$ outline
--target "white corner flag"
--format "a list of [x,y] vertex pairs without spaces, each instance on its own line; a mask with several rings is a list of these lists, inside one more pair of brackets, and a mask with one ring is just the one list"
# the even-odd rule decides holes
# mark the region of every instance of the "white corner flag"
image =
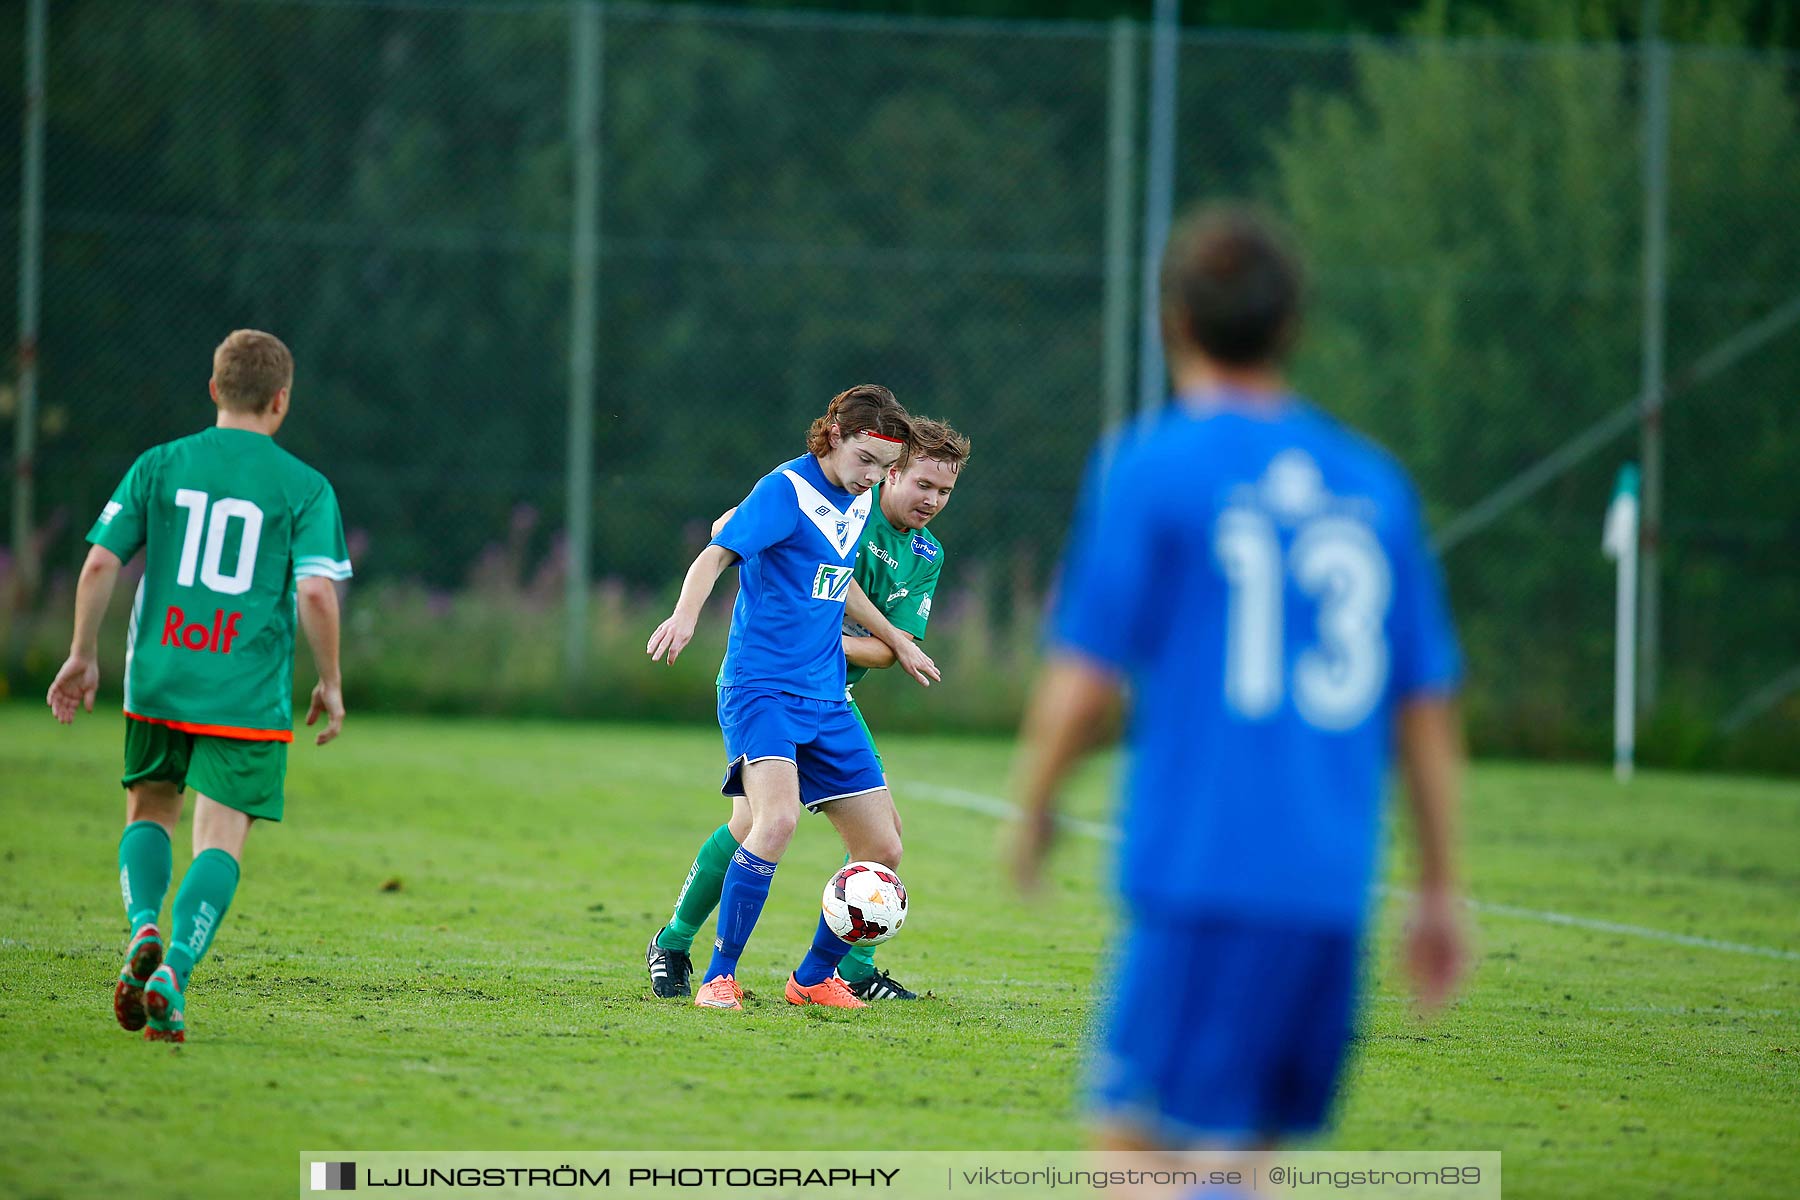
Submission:
[[1622,782],[1630,779],[1633,769],[1635,730],[1636,593],[1639,540],[1639,473],[1636,464],[1625,464],[1620,470],[1611,502],[1606,513],[1602,546],[1605,556],[1618,562],[1615,638],[1615,720],[1614,743],[1615,777]]

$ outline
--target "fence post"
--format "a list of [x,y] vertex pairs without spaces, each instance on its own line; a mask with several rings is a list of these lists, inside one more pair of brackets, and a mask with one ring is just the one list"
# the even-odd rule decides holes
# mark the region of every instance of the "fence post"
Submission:
[[19,583],[16,601],[23,608],[35,591],[40,577],[34,526],[39,317],[43,221],[47,0],[30,0],[27,11],[25,70],[22,96],[24,156],[21,184],[20,235],[18,291],[17,396],[15,411],[12,552]]
[[1644,102],[1643,125],[1644,228],[1640,449],[1643,477],[1639,612],[1639,661],[1637,703],[1645,711],[1655,704],[1659,681],[1660,611],[1660,546],[1664,525],[1663,514],[1665,359],[1665,313],[1669,112],[1669,50],[1659,33],[1659,0],[1645,0],[1641,64]]
[[1160,264],[1172,221],[1173,204],[1180,0],[1156,0],[1150,73],[1142,260],[1140,330],[1138,365],[1138,399],[1140,412],[1147,412],[1161,405],[1166,384],[1161,343],[1159,286]]
[[1121,426],[1127,413],[1131,366],[1130,362],[1132,193],[1135,170],[1133,142],[1136,120],[1137,60],[1134,31],[1130,19],[1119,17],[1112,23],[1109,80],[1108,137],[1103,324],[1102,432],[1109,433]]
[[601,8],[592,0],[571,0],[571,70],[569,126],[573,165],[568,421],[567,425],[567,544],[564,660],[567,677],[579,681],[586,667],[593,491],[594,422],[598,271],[602,35]]

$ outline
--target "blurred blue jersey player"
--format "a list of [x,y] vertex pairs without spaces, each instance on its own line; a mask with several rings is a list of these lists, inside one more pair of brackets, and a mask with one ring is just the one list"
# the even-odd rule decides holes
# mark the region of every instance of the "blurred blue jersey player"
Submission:
[[1453,700],[1461,669],[1453,629],[1413,486],[1393,458],[1287,391],[1279,371],[1299,321],[1300,269],[1279,238],[1255,215],[1220,208],[1195,217],[1172,240],[1163,270],[1164,336],[1177,397],[1167,410],[1137,424],[1097,459],[1078,509],[1052,617],[1052,655],[1027,716],[1021,770],[1025,819],[1016,867],[1023,885],[1034,885],[1049,843],[1057,788],[1114,701],[1131,695],[1118,879],[1126,931],[1090,1092],[1098,1141],[1103,1149],[1198,1149],[1264,1146],[1319,1130],[1326,1121],[1352,1031],[1361,951],[1383,824],[1381,793],[1396,744],[1415,815],[1421,880],[1407,951],[1423,1003],[1434,1007],[1452,991],[1465,951],[1457,910],[1451,828],[1462,763]]
[[[714,954],[694,1003],[703,1008],[742,1009],[737,964],[768,894],[773,874],[794,833],[800,807],[827,813],[853,859],[896,865],[900,855],[899,824],[878,760],[847,699],[841,631],[863,529],[872,508],[871,490],[906,454],[913,436],[906,412],[886,387],[863,384],[839,394],[808,432],[808,454],[777,467],[760,481],[689,568],[674,613],[653,633],[646,651],[672,662],[692,638],[701,608],[725,568],[743,564],[719,688],[718,712],[728,760],[722,794],[746,799],[751,820],[723,878]],[[865,1008],[834,971],[850,946],[833,935],[821,917],[811,950],[788,979],[789,1003]]]

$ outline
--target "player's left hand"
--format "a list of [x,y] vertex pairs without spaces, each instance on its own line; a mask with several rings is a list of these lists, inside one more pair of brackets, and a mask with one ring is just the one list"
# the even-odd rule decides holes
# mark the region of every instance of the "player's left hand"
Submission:
[[941,681],[941,673],[933,661],[918,644],[909,638],[901,637],[898,645],[894,649],[897,664],[923,687],[930,687],[932,682]]
[[90,658],[72,654],[61,667],[48,690],[47,703],[59,723],[71,724],[80,708],[92,713],[99,680],[98,662]]
[[345,715],[345,710],[340,687],[328,687],[322,679],[315,685],[305,723],[311,727],[322,713],[328,717],[326,728],[317,735],[316,744],[322,746],[335,739],[341,733]]
[[1042,887],[1042,872],[1053,837],[1054,819],[1047,809],[1036,817],[1028,809],[1015,829],[1010,867],[1015,886],[1021,895],[1032,896]]
[[696,622],[691,619],[684,619],[679,610],[659,625],[650,638],[646,648],[648,656],[655,660],[665,659],[672,665],[681,651],[689,644],[695,634]]
[[1449,888],[1423,890],[1417,899],[1413,915],[1406,930],[1405,957],[1421,1011],[1428,1015],[1440,1008],[1454,993],[1463,975],[1469,956],[1468,937],[1461,917],[1459,900]]

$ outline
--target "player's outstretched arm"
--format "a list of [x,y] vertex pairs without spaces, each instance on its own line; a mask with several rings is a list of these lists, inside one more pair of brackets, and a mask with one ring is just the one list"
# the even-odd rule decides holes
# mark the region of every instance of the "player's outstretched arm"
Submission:
[[1015,772],[1021,817],[1012,863],[1015,881],[1023,892],[1035,890],[1051,843],[1059,791],[1062,781],[1090,746],[1094,735],[1122,693],[1117,675],[1087,657],[1065,654],[1052,658],[1039,677],[1029,701],[1022,729]]
[[849,666],[873,669],[884,669],[893,665],[897,661],[892,649],[875,637],[844,633],[842,637],[842,647]]
[[59,723],[71,724],[79,708],[92,712],[99,680],[97,646],[99,630],[123,563],[118,556],[101,545],[91,547],[80,573],[76,590],[74,627],[69,655],[48,690],[47,702]]
[[326,727],[317,735],[316,744],[322,746],[340,736],[345,715],[339,657],[340,631],[338,598],[334,581],[323,576],[307,576],[297,581],[297,602],[300,620],[320,676],[311,697],[306,724],[312,726],[321,714],[327,717]]
[[694,560],[685,577],[679,599],[671,616],[659,625],[647,643],[647,654],[653,659],[665,659],[672,664],[692,639],[701,609],[720,576],[738,557],[737,553],[717,545],[708,545]]
[[853,581],[846,605],[846,616],[854,623],[869,631],[869,638],[846,636],[844,642],[846,656],[853,665],[882,669],[897,663],[923,687],[929,687],[933,681],[941,681],[941,673],[933,661],[911,636],[897,629],[864,592],[859,584]]
[[1400,757],[1418,850],[1419,870],[1418,895],[1406,938],[1406,959],[1422,1010],[1433,1011],[1452,995],[1464,971],[1468,955],[1456,861],[1456,826],[1463,766],[1460,725],[1454,700],[1442,697],[1413,699],[1402,706],[1397,719]]

